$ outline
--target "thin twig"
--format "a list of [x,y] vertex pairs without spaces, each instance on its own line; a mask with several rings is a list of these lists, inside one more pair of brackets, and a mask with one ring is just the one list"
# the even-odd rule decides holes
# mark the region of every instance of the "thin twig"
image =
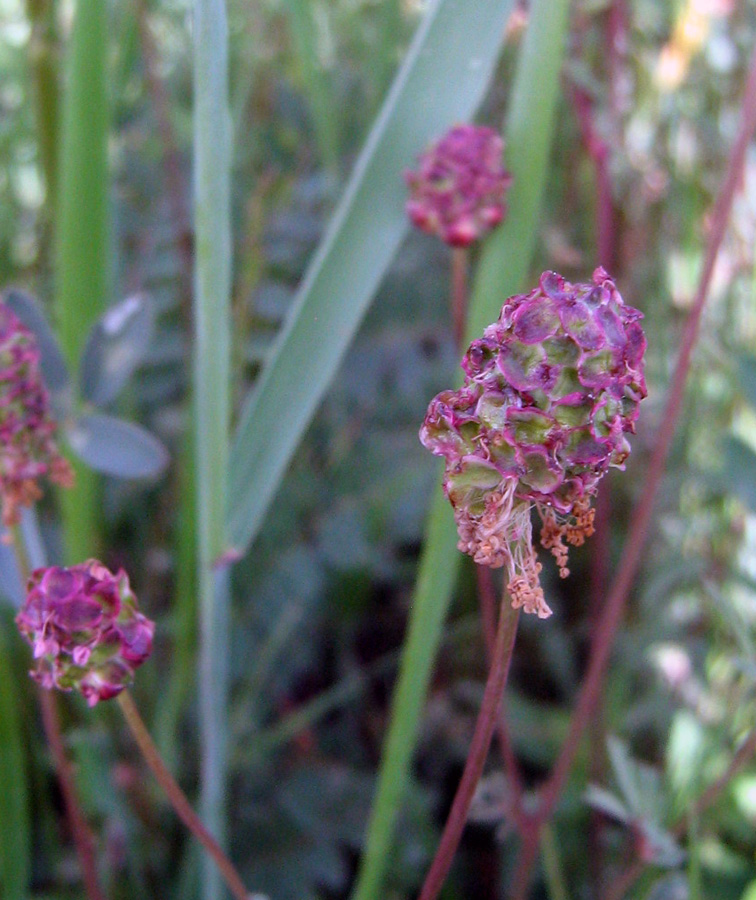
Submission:
[[[514,749],[504,705],[499,710],[496,723],[496,733],[505,767],[506,778],[510,796],[508,813],[515,827],[520,830],[523,824],[525,815],[523,800],[524,791],[522,774]],[[496,632],[496,598],[491,569],[486,566],[476,565],[477,584],[488,667],[492,666],[495,652]]]
[[41,687],[38,691],[41,709],[44,731],[53,757],[56,773],[63,797],[66,817],[70,827],[82,873],[86,894],[89,900],[105,900],[105,895],[100,886],[98,877],[94,838],[79,805],[76,792],[74,775],[65,751],[55,696],[48,690]]
[[459,351],[464,350],[463,346],[467,315],[467,275],[469,251],[464,247],[456,247],[452,249],[451,266],[451,303],[453,334],[455,346]]
[[147,764],[163,789],[177,814],[184,824],[188,827],[214,860],[230,891],[237,900],[249,900],[249,895],[236,869],[194,811],[185,795],[165,765],[145,725],[129,692],[124,690],[117,698],[131,732]]
[[448,873],[463,833],[472,800],[486,760],[507,680],[516,635],[519,611],[512,608],[506,592],[501,605],[494,656],[466,764],[435,856],[420,894],[419,900],[436,900]]
[[[571,721],[568,735],[554,768],[543,790],[537,817],[541,824],[550,818],[565,784],[584,732],[592,720],[605,672],[633,581],[641,561],[653,513],[654,503],[681,410],[687,377],[715,264],[727,227],[735,194],[741,181],[746,150],[756,126],[756,50],[752,57],[743,101],[741,126],[730,156],[727,173],[712,214],[712,223],[699,285],[684,329],[680,351],[641,497],[633,511],[628,538],[617,575],[610,590],[602,616],[598,623],[587,672]],[[523,844],[515,878],[516,890],[511,896],[517,900],[525,898],[529,874],[536,856],[530,841]]]

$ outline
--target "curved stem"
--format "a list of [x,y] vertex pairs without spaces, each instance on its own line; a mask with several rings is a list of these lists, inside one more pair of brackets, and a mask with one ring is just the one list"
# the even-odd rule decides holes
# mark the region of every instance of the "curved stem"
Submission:
[[492,663],[466,764],[434,859],[420,894],[419,900],[435,900],[439,893],[449,871],[466,823],[472,799],[485,763],[507,680],[516,635],[519,611],[512,608],[506,593],[502,603]]
[[[741,126],[730,156],[727,172],[712,213],[712,222],[700,281],[682,338],[680,351],[641,497],[633,512],[627,541],[618,573],[612,584],[602,615],[597,626],[588,668],[571,721],[568,734],[552,773],[543,791],[537,818],[541,824],[550,818],[565,784],[583,735],[593,716],[604,676],[634,578],[641,562],[652,516],[654,504],[681,410],[686,382],[717,257],[726,231],[735,194],[741,182],[746,151],[756,126],[756,51],[753,52],[741,112]],[[527,841],[521,851],[518,876],[525,885],[536,854]],[[518,900],[526,895],[522,886],[519,892],[511,895]]]
[[129,692],[124,691],[116,697],[134,738],[149,767],[162,787],[180,819],[192,832],[214,860],[230,891],[237,900],[249,900],[249,895],[236,869],[194,811],[185,795],[165,765],[143,721]]

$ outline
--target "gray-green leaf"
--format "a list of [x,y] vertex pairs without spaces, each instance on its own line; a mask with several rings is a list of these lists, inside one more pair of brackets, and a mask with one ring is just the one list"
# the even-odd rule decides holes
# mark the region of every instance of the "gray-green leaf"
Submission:
[[80,363],[79,381],[81,398],[97,406],[103,406],[112,402],[124,386],[144,356],[152,336],[154,321],[154,311],[152,303],[144,295],[133,295],[113,306],[95,323],[89,335]]
[[162,443],[149,432],[140,426],[104,414],[82,415],[66,428],[66,433],[71,449],[90,467],[103,473],[123,478],[141,478],[158,476],[169,463],[169,455]]

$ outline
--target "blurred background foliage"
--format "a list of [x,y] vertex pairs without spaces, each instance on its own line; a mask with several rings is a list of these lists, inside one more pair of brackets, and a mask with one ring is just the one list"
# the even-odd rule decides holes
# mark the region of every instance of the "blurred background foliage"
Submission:
[[[457,364],[448,315],[448,255],[432,239],[412,234],[403,245],[292,463],[254,546],[234,571],[230,711],[230,850],[250,887],[277,900],[336,900],[349,895],[361,848],[436,465],[418,444],[417,431],[430,397],[449,384]],[[557,867],[543,867],[532,897],[599,897],[618,871],[644,851],[649,865],[631,897],[756,899],[756,764],[746,768],[677,843],[667,830],[726,766],[743,735],[756,725],[756,325],[753,246],[756,235],[756,152],[751,148],[742,189],[718,265],[677,439],[657,505],[653,536],[605,686],[602,709],[553,823]],[[711,206],[734,138],[746,65],[756,36],[756,3],[731,0],[581,0],[572,4],[568,56],[533,278],[545,267],[584,281],[597,264],[595,167],[584,145],[573,99],[576,89],[589,95],[595,131],[608,148],[617,248],[611,268],[627,301],[647,315],[649,392],[626,474],[608,479],[612,505],[604,551],[614,568],[655,434],[685,315],[697,281]],[[112,303],[138,289],[154,299],[157,329],[143,364],[117,407],[161,436],[175,463],[155,485],[105,479],[100,544],[108,564],[126,566],[145,610],[158,621],[156,656],[140,673],[134,690],[174,771],[192,795],[198,782],[191,490],[187,459],[191,262],[191,27],[187,0],[111,0],[108,49]],[[294,293],[420,17],[422,5],[406,0],[229,0],[233,129],[233,393],[237,406],[264,364]],[[0,0],[0,283],[23,286],[43,300],[51,314],[53,209],[39,122],[40,59],[47,59],[58,80],[70,33],[71,3]],[[142,767],[114,711],[68,699],[64,721],[86,810],[95,828],[108,897],[197,898],[197,855]],[[466,754],[485,675],[472,568],[465,561],[422,723],[420,744],[385,896],[414,897],[439,835]],[[544,566],[545,589],[555,615],[546,622],[523,621],[514,661],[508,716],[529,787],[536,785],[556,756],[583,668],[595,613],[590,541],[562,583]],[[16,697],[31,801],[32,898],[66,900],[82,896],[73,851],[38,722],[25,647],[16,638],[5,606],[0,673]],[[504,891],[517,843],[504,817],[500,758],[495,752],[445,898],[496,898]],[[480,120],[500,126],[528,8],[516,12]],[[609,6],[620,7],[623,26],[613,50],[607,46]],[[48,507],[42,522],[51,547],[61,546],[55,516]]]

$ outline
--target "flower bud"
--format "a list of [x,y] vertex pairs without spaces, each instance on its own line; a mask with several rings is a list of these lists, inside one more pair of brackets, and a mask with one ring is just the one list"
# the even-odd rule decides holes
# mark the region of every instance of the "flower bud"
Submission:
[[642,366],[646,340],[639,322],[643,314],[625,304],[608,274],[601,267],[594,271],[592,283],[572,285],[553,272],[544,273],[534,291],[507,299],[497,322],[487,328],[482,338],[472,342],[461,364],[466,374],[462,389],[443,392],[432,400],[419,436],[425,447],[446,459],[444,489],[454,507],[461,548],[481,564],[507,567],[513,603],[544,617],[550,613],[538,584],[539,565],[533,552],[530,511],[534,505],[542,521],[541,544],[554,555],[563,578],[567,575],[567,544],[580,545],[593,531],[593,510],[589,507],[598,483],[609,467],[623,468],[630,449],[626,434],[634,432],[640,401],[647,395]]
[[410,189],[410,198],[407,204],[407,212],[412,222],[423,231],[436,235],[451,246],[465,247],[482,237],[500,222],[505,214],[505,193],[511,182],[511,176],[502,166],[503,139],[490,128],[467,125],[460,125],[453,128],[440,140],[420,156],[418,170],[405,172],[405,179]]
[[69,464],[59,453],[54,437],[56,426],[50,414],[48,395],[40,374],[40,354],[35,339],[8,307],[0,302],[0,501],[2,505],[2,522],[7,527],[17,524],[19,519],[19,507],[31,505],[42,496],[38,480],[46,475],[54,481],[67,486],[72,483],[72,473]]
[[138,611],[136,598],[130,587],[128,577],[122,569],[114,574],[96,560],[68,568],[54,567],[36,569],[29,578],[27,598],[15,620],[21,634],[31,643],[37,666],[30,674],[46,689],[56,687],[65,691],[78,689],[92,707],[100,700],[116,697],[133,679],[134,670],[151,654],[154,623]]

